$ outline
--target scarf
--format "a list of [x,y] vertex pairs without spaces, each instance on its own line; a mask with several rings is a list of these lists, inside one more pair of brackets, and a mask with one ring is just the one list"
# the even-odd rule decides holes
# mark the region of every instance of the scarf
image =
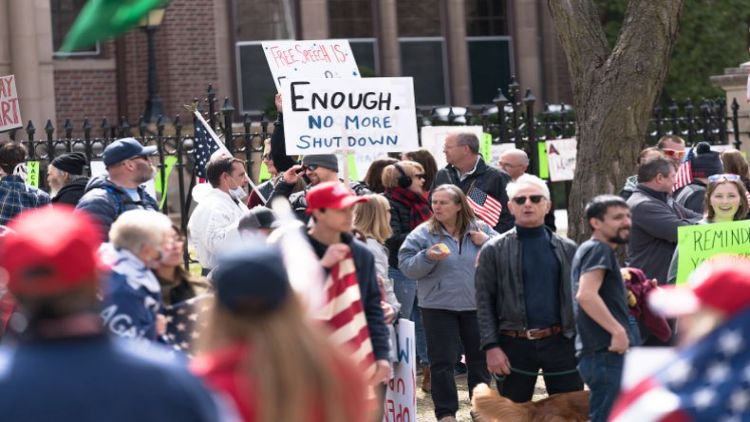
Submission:
[[408,207],[410,211],[410,221],[409,219],[410,228],[414,229],[432,216],[432,212],[426,198],[405,188],[398,186],[387,190],[393,200],[402,204]]

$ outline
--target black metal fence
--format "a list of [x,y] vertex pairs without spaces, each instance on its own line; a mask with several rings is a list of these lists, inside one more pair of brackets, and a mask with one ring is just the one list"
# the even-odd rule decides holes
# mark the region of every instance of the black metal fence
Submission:
[[[47,121],[41,137],[32,121],[24,128],[9,133],[10,139],[22,142],[29,150],[29,160],[40,161],[42,187],[46,187],[46,166],[53,158],[61,153],[75,151],[84,153],[89,161],[101,159],[104,147],[118,138],[132,136],[146,145],[156,145],[158,149],[158,177],[163,183],[165,176],[165,158],[171,155],[176,157],[175,169],[177,189],[171,189],[163,207],[164,213],[178,213],[182,229],[185,230],[190,209],[193,165],[193,116],[188,113],[188,117],[175,116],[169,123],[161,116],[155,125],[147,125],[142,117],[135,126],[131,126],[125,117],[114,123],[104,119],[95,127],[89,119],[85,119],[80,129],[83,137],[73,137],[74,127],[68,119],[60,130]],[[536,99],[528,89],[523,97],[517,84],[513,78],[505,94],[499,88],[494,107],[443,107],[418,110],[418,126],[437,125],[480,125],[493,136],[493,143],[515,143],[517,147],[526,150],[532,160],[530,171],[537,172],[537,142],[575,136],[575,112],[567,105],[546,105],[541,113],[534,113]],[[656,106],[644,144],[653,144],[664,134],[676,134],[684,137],[689,144],[705,140],[713,144],[727,144],[731,142],[739,149],[740,143],[738,104],[735,99],[728,114],[724,99],[718,100],[704,100],[698,107],[689,101],[681,107],[674,103],[666,108]],[[265,116],[237,115],[227,98],[218,110],[215,90],[209,85],[204,99],[192,101],[200,109],[206,110],[206,120],[224,139],[229,150],[247,161],[250,170],[262,147],[262,140],[269,136],[269,119]]]

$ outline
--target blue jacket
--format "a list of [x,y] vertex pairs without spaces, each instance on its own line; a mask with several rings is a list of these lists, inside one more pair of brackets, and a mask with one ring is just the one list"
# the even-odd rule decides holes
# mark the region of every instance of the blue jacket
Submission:
[[[409,234],[399,250],[399,268],[407,277],[417,280],[417,294],[420,308],[439,309],[457,311],[472,311],[477,309],[474,277],[477,259],[481,246],[474,245],[468,232],[462,238],[460,244],[442,228],[440,233],[429,232],[429,220],[417,227]],[[427,257],[426,250],[441,242],[448,246],[451,253],[446,260],[434,261]],[[483,221],[475,220],[468,231],[481,230],[491,238],[499,235]]]
[[0,419],[5,422],[67,421],[86,422],[108,421],[113,422],[212,421],[223,420],[217,403],[199,380],[171,357],[169,351],[147,342],[126,342],[111,339],[103,335],[49,340],[39,339],[20,343],[16,348],[0,348]]
[[123,188],[112,183],[108,178],[99,176],[91,179],[86,187],[85,193],[76,206],[77,209],[85,210],[99,222],[103,234],[102,239],[107,241],[110,227],[117,217],[126,211],[136,209],[159,210],[156,200],[149,195],[141,185],[137,190],[139,197],[139,201],[134,201]]
[[156,316],[162,306],[161,291],[159,283],[150,269],[132,253],[126,250],[115,250],[110,244],[104,244],[102,248],[103,261],[111,265],[112,269],[105,283],[104,290],[104,306],[101,314],[105,327],[113,334],[121,337],[151,340],[156,340]]

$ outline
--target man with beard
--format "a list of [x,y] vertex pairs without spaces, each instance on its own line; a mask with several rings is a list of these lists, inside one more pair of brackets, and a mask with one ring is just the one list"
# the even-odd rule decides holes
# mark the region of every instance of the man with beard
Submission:
[[53,159],[48,167],[47,176],[48,185],[50,189],[51,201],[54,204],[68,204],[72,206],[76,205],[84,194],[89,178],[83,174],[87,161],[85,155],[79,152],[72,152],[63,154]]
[[515,219],[515,227],[498,237],[489,240],[480,252],[475,278],[481,349],[485,350],[488,370],[505,378],[498,382],[498,390],[504,396],[515,402],[525,402],[532,399],[537,377],[513,371],[510,367],[535,374],[541,368],[545,373],[572,372],[566,374],[544,377],[548,394],[583,390],[583,384],[576,370],[574,341],[575,329],[570,273],[571,263],[576,250],[575,243],[554,233],[544,225],[544,218],[550,207],[549,190],[545,182],[535,176],[526,174],[507,185],[508,205]]
[[606,421],[613,403],[619,392],[625,351],[634,343],[635,333],[629,329],[627,299],[625,287],[614,250],[619,245],[627,244],[631,226],[630,210],[626,202],[619,196],[601,195],[596,197],[586,206],[585,216],[592,230],[592,237],[578,248],[572,263],[572,277],[576,294],[575,310],[578,335],[576,339],[576,350],[579,357],[579,373],[591,390],[590,403],[590,417],[592,422]]
[[107,176],[91,178],[86,188],[86,192],[76,207],[89,213],[100,223],[102,238],[107,240],[110,227],[117,217],[126,211],[135,209],[158,210],[158,206],[156,200],[148,194],[141,185],[154,177],[155,171],[148,157],[156,152],[157,148],[153,146],[144,147],[135,138],[124,138],[115,141],[105,148],[103,154],[103,161],[107,170]]

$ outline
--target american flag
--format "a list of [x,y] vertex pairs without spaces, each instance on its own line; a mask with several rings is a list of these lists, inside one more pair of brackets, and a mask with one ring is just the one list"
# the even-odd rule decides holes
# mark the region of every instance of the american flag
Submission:
[[206,166],[211,157],[220,147],[216,141],[213,138],[206,125],[205,121],[201,118],[195,118],[194,148],[193,151],[195,163],[194,175],[202,179],[206,179]]
[[212,295],[208,294],[204,294],[176,304],[170,305],[166,305],[162,311],[167,320],[166,339],[169,345],[176,350],[186,353],[188,356],[193,357],[194,346],[200,335],[207,325],[207,318]]
[[654,375],[641,382],[631,389],[621,394],[610,415],[610,422],[635,421],[643,422],[732,421],[750,421],[750,346],[750,310],[746,310],[728,321],[696,343],[682,350],[676,358]]
[[473,186],[472,185],[467,195],[468,203],[478,217],[485,221],[489,226],[494,228],[498,223],[502,208],[501,203],[497,200],[481,190]]
[[683,161],[677,170],[675,182],[672,191],[675,192],[685,186],[692,182],[692,172],[691,159],[693,155],[693,148],[690,148]]

